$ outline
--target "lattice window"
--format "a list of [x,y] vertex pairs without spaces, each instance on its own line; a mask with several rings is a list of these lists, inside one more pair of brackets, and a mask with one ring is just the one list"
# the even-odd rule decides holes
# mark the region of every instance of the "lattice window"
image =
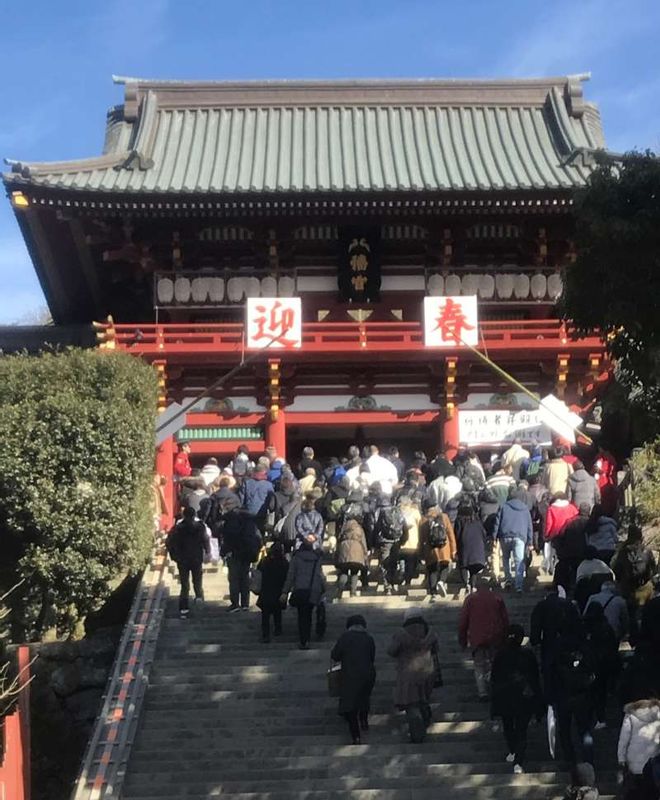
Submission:
[[381,228],[381,235],[384,240],[394,241],[409,240],[423,240],[428,238],[428,233],[427,229],[421,226],[410,224],[398,224],[396,225],[386,225]]
[[333,225],[313,225],[311,226],[301,226],[294,230],[294,240],[317,241],[330,241],[338,239],[337,227]]
[[474,240],[486,240],[517,239],[520,235],[520,229],[518,225],[508,224],[484,223],[472,225],[467,231],[467,238]]
[[253,232],[248,228],[237,226],[211,226],[202,230],[199,234],[199,239],[202,241],[222,242],[233,241],[247,241],[253,239]]

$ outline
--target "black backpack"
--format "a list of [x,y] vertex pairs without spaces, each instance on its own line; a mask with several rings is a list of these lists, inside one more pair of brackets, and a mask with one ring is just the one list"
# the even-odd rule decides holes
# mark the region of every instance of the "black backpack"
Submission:
[[403,537],[405,529],[405,521],[402,512],[398,507],[391,506],[378,509],[375,530],[378,540],[383,542],[394,543],[399,542]]
[[429,531],[428,534],[428,539],[429,545],[433,548],[442,548],[447,544],[448,538],[446,528],[444,522],[441,517],[433,517],[428,520]]
[[633,547],[627,549],[628,570],[633,585],[637,588],[641,587],[648,579],[648,560],[646,552],[642,547]]

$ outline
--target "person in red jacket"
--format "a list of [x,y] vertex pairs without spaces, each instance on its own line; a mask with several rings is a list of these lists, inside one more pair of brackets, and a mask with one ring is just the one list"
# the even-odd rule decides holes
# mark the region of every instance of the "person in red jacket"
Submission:
[[566,524],[579,514],[577,507],[568,501],[566,493],[558,492],[553,497],[553,499],[547,510],[545,522],[544,537],[544,553],[543,566],[548,575],[553,575],[556,557],[552,542],[561,532]]
[[175,458],[173,471],[174,471],[175,480],[179,480],[190,476],[192,472],[192,468],[189,460],[190,446],[188,442],[178,442],[178,452]]
[[484,577],[480,577],[477,582],[477,591],[466,597],[459,617],[458,636],[459,644],[464,648],[471,647],[473,657],[475,680],[480,701],[488,701],[490,694],[490,680],[493,659],[504,642],[509,623],[508,613],[501,595],[490,588],[490,582]]

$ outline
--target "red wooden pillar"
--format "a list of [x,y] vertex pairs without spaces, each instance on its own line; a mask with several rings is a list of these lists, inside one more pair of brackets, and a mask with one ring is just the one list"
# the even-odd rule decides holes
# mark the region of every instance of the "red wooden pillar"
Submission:
[[286,423],[284,410],[280,409],[272,409],[266,414],[265,421],[265,439],[266,447],[274,447],[279,458],[286,459]]
[[173,472],[175,453],[175,449],[174,437],[170,436],[157,448],[156,461],[156,472],[167,479],[163,488],[166,507],[166,512],[163,516],[162,524],[165,529],[169,530],[173,524],[175,511],[175,488],[173,480]]
[[455,409],[446,409],[443,425],[443,439],[442,444],[447,458],[451,460],[455,457],[458,451],[459,443],[459,434],[458,411]]

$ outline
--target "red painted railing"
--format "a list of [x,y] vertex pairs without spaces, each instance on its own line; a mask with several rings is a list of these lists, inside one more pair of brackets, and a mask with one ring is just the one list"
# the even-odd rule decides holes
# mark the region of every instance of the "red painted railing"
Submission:
[[[145,356],[212,355],[239,353],[243,350],[243,325],[232,323],[167,323],[160,325],[115,325],[117,346]],[[394,353],[424,351],[423,328],[419,322],[353,322],[331,323],[320,322],[303,324],[302,349],[287,351],[289,356],[319,353]],[[480,324],[481,343],[490,351],[535,351],[598,352],[602,350],[602,341],[596,336],[580,339],[572,339],[572,330],[557,320],[516,320],[512,321],[485,321]]]
[[18,651],[19,682],[22,688],[14,711],[5,717],[0,728],[0,735],[2,739],[0,769],[0,800],[30,800],[30,723],[29,648],[22,646]]

